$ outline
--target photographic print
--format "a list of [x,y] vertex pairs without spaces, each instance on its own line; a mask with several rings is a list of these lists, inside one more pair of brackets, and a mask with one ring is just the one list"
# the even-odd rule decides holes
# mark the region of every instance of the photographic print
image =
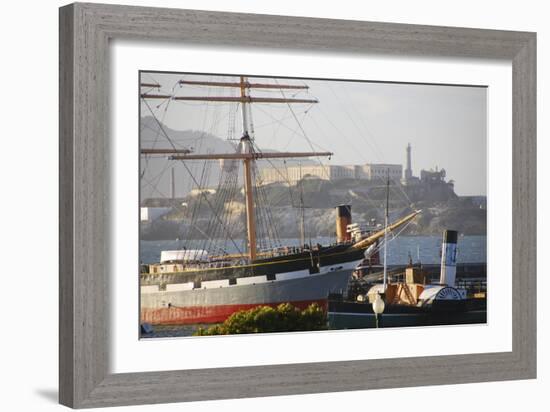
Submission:
[[425,326],[486,323],[487,129],[487,88],[482,86],[423,84],[354,80],[283,78],[254,75],[140,71],[139,76],[140,205],[139,279],[140,287],[140,336],[147,338]]

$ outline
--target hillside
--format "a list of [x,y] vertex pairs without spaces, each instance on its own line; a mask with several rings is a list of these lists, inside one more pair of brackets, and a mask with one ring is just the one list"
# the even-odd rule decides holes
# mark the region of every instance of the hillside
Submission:
[[[183,197],[196,186],[189,175],[190,171],[197,180],[201,179],[202,186],[207,187],[218,185],[220,177],[220,166],[218,162],[188,161],[185,166],[180,162],[169,160],[162,156],[153,156],[146,158],[142,158],[140,165],[140,172],[143,176],[140,193],[142,202],[149,198],[160,197],[168,197],[170,193],[170,176],[169,169],[174,168],[176,192],[176,196]],[[172,129],[165,125],[159,126],[158,122],[151,116],[141,117],[140,126],[140,140],[142,148],[172,148],[170,141],[179,149],[188,149],[195,153],[231,153],[235,151],[236,142],[225,139],[206,132],[191,130],[180,131]],[[268,164],[264,161],[258,161],[259,167],[283,164],[281,160],[273,159]],[[308,159],[301,159],[300,164],[307,165],[315,162]],[[292,165],[298,162],[294,159],[288,159],[285,164]]]
[[[307,233],[313,237],[320,236],[333,236],[335,224],[335,206],[341,204],[351,204],[354,222],[368,222],[374,219],[378,224],[384,221],[386,190],[383,184],[361,180],[350,179],[333,182],[316,179],[304,179],[301,192],[299,186],[289,186],[274,184],[265,187],[266,201],[280,237],[294,238],[299,236],[299,200],[302,193],[304,202]],[[390,220],[395,219],[415,209],[422,209],[422,215],[411,223],[404,233],[412,235],[440,234],[444,229],[454,229],[464,234],[486,234],[486,210],[471,202],[457,197],[449,188],[435,187],[419,187],[409,188],[395,182],[390,188]],[[160,220],[150,225],[143,225],[142,236],[146,239],[175,238],[174,234],[181,238],[201,238],[205,236],[200,231],[211,231],[210,236],[220,230],[212,223],[213,215],[203,196],[197,195],[178,199],[172,211]],[[226,214],[233,236],[245,235],[245,212],[244,199],[241,192],[232,203],[226,203],[223,210],[230,212]],[[226,197],[224,190],[206,195],[210,204],[214,205],[223,201]],[[423,193],[422,200],[415,199],[418,193]]]

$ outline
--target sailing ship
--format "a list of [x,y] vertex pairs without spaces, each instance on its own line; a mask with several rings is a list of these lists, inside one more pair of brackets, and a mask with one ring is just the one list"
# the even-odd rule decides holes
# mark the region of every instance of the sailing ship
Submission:
[[[369,252],[393,231],[411,221],[421,211],[415,210],[393,223],[387,221],[381,230],[350,233],[351,209],[350,205],[335,205],[337,212],[336,223],[337,241],[324,245],[305,241],[305,220],[302,212],[301,231],[301,246],[269,245],[261,240],[267,237],[275,237],[276,225],[268,212],[263,211],[261,201],[265,196],[256,163],[260,160],[331,157],[334,153],[321,151],[299,152],[264,152],[256,145],[251,106],[255,103],[285,104],[289,106],[294,103],[317,103],[316,99],[288,97],[282,91],[307,89],[308,85],[296,85],[250,81],[248,77],[239,76],[233,81],[211,81],[179,80],[180,85],[188,85],[235,89],[239,91],[237,96],[178,96],[171,94],[152,93],[152,88],[160,88],[156,84],[142,83],[142,102],[158,100],[223,102],[239,104],[242,129],[233,153],[197,153],[177,147],[164,132],[171,149],[141,148],[142,156],[167,156],[169,160],[184,163],[191,161],[223,161],[221,183],[234,188],[242,184],[246,218],[246,236],[245,247],[242,251],[232,239],[232,228],[228,226],[226,208],[222,205],[212,205],[200,184],[200,179],[191,178],[198,188],[198,195],[204,197],[203,206],[210,208],[213,216],[209,223],[221,237],[231,240],[237,252],[233,252],[183,247],[177,250],[162,251],[160,262],[141,266],[140,281],[141,322],[153,324],[190,324],[222,322],[237,311],[266,305],[272,307],[284,302],[303,309],[315,302],[326,310],[329,294],[334,293],[346,293],[352,272]],[[253,95],[254,90],[280,89],[281,97],[261,97]],[[230,202],[232,190],[228,190],[225,203]],[[159,128],[163,131],[161,122],[157,120]]]

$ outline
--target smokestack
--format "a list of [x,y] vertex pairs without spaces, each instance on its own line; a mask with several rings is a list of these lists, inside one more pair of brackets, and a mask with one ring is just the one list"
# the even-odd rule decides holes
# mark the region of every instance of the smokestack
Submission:
[[443,236],[443,240],[441,258],[441,262],[440,283],[455,287],[456,272],[457,242],[458,232],[453,230],[445,230]]
[[175,199],[175,176],[174,167],[172,167],[171,170],[171,198],[172,200]]
[[347,226],[352,223],[351,210],[351,205],[340,205],[336,207],[336,230],[337,242],[343,242],[351,240],[351,233],[347,233]]

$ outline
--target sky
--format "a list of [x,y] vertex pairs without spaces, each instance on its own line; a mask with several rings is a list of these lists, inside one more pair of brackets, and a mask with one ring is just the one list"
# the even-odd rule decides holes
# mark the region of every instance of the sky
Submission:
[[[445,168],[448,179],[455,180],[455,192],[459,195],[486,195],[487,137],[487,112],[486,89],[481,87],[384,83],[360,81],[255,78],[250,76],[249,81],[275,84],[308,85],[308,90],[269,90],[252,89],[250,95],[260,97],[277,97],[317,99],[319,103],[267,104],[252,104],[252,113],[256,143],[260,148],[282,151],[329,151],[334,153],[330,160],[324,158],[323,163],[337,165],[343,164],[392,163],[406,165],[406,147],[409,142],[412,147],[412,174],[419,177],[421,169]],[[241,136],[240,111],[235,103],[194,102],[149,100],[148,106],[141,104],[141,116],[153,114],[174,130],[196,130],[209,132],[223,139]],[[142,82],[161,83],[162,89],[149,92],[185,96],[237,96],[238,88],[177,85],[177,80],[238,81],[236,77],[209,75],[142,73]]]

